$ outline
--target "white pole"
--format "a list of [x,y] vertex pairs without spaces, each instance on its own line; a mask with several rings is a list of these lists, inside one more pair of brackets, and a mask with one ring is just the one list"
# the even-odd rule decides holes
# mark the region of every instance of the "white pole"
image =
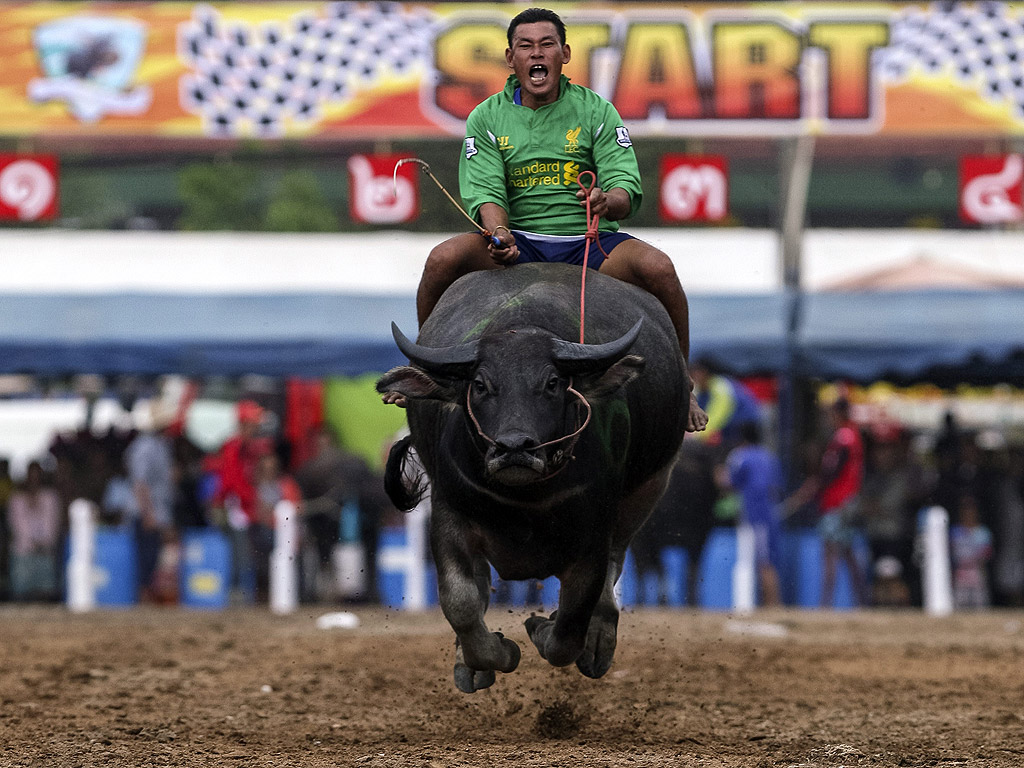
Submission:
[[947,616],[953,612],[953,603],[948,531],[949,519],[947,511],[940,506],[932,506],[925,511],[923,537],[924,550],[923,577],[923,600],[926,613],[932,616]]
[[298,531],[297,510],[292,502],[282,500],[274,507],[274,545],[270,555],[269,601],[271,612],[278,614],[288,614],[297,610],[298,598]]
[[407,514],[405,523],[407,555],[405,559],[405,574],[404,605],[406,610],[416,611],[425,609],[427,605],[426,586],[426,528],[430,510],[430,501],[428,495],[412,510]]
[[75,499],[69,507],[69,556],[66,573],[67,591],[67,606],[73,612],[88,612],[96,607],[96,588],[93,563],[96,544],[96,524],[91,503],[84,499]]
[[753,527],[746,523],[742,523],[737,526],[736,532],[737,550],[737,559],[732,571],[732,597],[733,609],[736,613],[745,614],[752,613],[756,605],[755,550],[755,536]]

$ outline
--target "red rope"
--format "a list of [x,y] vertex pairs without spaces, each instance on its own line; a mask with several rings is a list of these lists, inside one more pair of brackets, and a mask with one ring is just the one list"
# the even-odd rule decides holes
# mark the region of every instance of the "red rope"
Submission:
[[[591,206],[590,195],[596,184],[596,175],[593,171],[585,170],[578,175],[577,182],[585,194],[587,230],[585,235],[586,241],[585,246],[581,281],[580,302],[580,344],[584,343],[585,302],[586,288],[586,276],[588,268],[590,243],[595,241],[605,258],[610,258],[604,250],[599,238],[599,215],[591,215]],[[585,175],[590,177],[590,185],[585,187],[582,179]]]

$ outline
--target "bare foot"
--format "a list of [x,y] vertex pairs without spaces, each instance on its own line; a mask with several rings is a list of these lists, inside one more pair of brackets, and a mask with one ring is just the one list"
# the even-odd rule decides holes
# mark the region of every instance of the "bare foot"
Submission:
[[695,396],[691,390],[690,397],[689,415],[686,432],[699,432],[705,430],[708,422],[708,417],[706,413],[698,404]]
[[388,391],[382,395],[382,400],[384,404],[393,404],[401,408],[406,408],[407,404],[407,399],[405,395],[396,391]]

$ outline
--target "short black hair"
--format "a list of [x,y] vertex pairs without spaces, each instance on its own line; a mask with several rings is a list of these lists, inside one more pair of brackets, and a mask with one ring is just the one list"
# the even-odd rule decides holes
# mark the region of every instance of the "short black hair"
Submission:
[[556,13],[547,9],[533,7],[522,11],[511,20],[507,32],[508,47],[511,48],[515,30],[519,25],[540,22],[550,22],[555,26],[562,46],[566,45],[566,29],[564,23]]
[[850,402],[844,397],[839,397],[831,405],[832,410],[845,420],[849,418],[850,414]]

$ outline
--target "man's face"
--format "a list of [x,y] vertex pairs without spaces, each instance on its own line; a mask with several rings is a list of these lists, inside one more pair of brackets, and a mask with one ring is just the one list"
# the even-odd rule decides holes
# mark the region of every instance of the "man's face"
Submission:
[[506,61],[519,80],[523,105],[532,108],[555,102],[559,95],[560,78],[563,65],[570,60],[570,47],[561,44],[555,24],[546,21],[518,25],[513,34],[512,47],[506,50]]

